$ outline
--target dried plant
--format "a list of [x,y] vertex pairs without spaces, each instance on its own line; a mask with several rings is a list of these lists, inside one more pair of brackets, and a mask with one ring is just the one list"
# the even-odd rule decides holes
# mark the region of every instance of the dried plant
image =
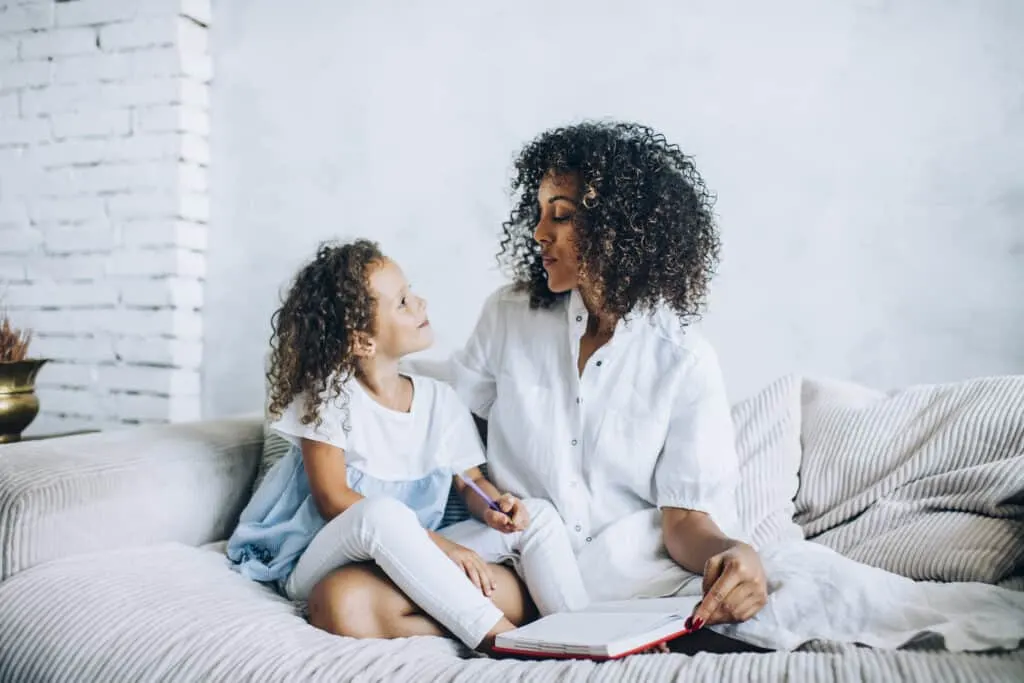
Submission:
[[0,362],[14,362],[24,360],[27,356],[32,335],[31,331],[24,331],[13,327],[7,314],[3,312],[0,316]]

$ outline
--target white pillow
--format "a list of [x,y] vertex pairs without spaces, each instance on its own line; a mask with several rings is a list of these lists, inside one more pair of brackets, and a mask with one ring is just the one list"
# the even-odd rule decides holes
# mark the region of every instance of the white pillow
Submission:
[[734,424],[736,447],[739,461],[740,479],[737,490],[737,505],[740,522],[745,530],[747,539],[756,549],[777,542],[803,539],[803,530],[793,520],[795,510],[794,499],[798,489],[801,458],[800,428],[801,424],[801,378],[795,375],[787,375],[775,381],[753,396],[734,405],[731,412]]

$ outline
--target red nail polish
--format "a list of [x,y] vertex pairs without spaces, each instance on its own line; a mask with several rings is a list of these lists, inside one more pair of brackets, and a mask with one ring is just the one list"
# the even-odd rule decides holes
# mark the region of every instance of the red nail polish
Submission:
[[684,627],[688,630],[692,630],[694,621],[692,616],[688,617],[687,616],[686,622],[685,620]]
[[704,620],[699,618],[697,618],[694,622],[694,628],[698,630],[704,627]]

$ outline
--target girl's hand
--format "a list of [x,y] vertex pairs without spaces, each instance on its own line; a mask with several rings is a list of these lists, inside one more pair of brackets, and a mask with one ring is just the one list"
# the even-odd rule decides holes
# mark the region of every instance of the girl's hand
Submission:
[[767,585],[765,573],[757,552],[750,546],[744,543],[738,543],[727,550],[709,558],[703,571],[703,599],[697,606],[692,616],[695,627],[700,628],[706,624],[736,623],[748,620],[763,608],[767,601]]
[[464,571],[469,579],[484,595],[489,597],[496,588],[496,583],[490,567],[477,553],[465,547],[450,541],[447,546],[443,549],[450,559]]
[[484,514],[484,522],[492,528],[504,533],[510,533],[525,530],[529,523],[529,514],[523,502],[511,494],[505,493],[495,501],[503,513],[488,508]]

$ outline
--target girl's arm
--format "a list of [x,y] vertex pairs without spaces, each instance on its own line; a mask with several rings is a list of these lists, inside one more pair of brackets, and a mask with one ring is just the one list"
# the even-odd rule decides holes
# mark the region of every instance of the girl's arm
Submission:
[[474,467],[464,472],[464,476],[474,482],[491,500],[495,501],[502,512],[494,511],[483,498],[469,487],[460,477],[455,477],[455,485],[472,515],[494,529],[507,533],[524,530],[529,523],[529,516],[526,508],[519,499],[508,493],[502,493],[483,475],[478,467]]
[[[465,502],[468,509],[475,518],[484,522],[487,511],[491,510],[486,501],[474,492],[470,488],[459,476],[454,479],[456,489]],[[464,476],[472,481],[478,486],[493,500],[498,501],[502,494],[482,473],[478,466],[465,471]]]
[[302,455],[312,494],[318,512],[325,521],[329,521],[342,513],[365,496],[350,489],[347,483],[345,454],[343,449],[324,442],[302,438],[301,443]]

